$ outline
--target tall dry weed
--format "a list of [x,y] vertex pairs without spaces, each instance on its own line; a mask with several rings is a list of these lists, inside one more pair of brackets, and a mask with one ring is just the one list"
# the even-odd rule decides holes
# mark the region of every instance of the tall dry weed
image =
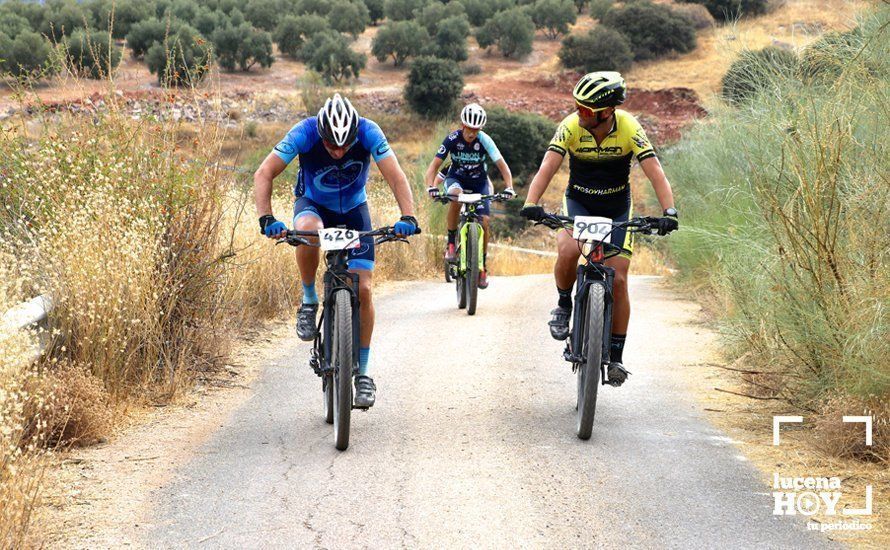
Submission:
[[[882,114],[890,108],[886,7],[865,19],[854,38],[861,39],[855,56],[843,55],[843,62],[817,80],[809,72],[804,83],[786,75],[762,88],[759,96],[745,106],[715,111],[710,122],[700,124],[669,153],[666,165],[680,192],[679,202],[684,213],[684,229],[672,240],[674,254],[684,272],[715,295],[731,355],[744,356],[767,374],[758,378],[757,393],[784,398],[800,409],[833,417],[845,402],[852,409],[868,408],[890,399],[890,280],[888,234],[890,230],[890,155],[886,149],[890,134]],[[888,442],[876,442],[884,457],[890,457]]]

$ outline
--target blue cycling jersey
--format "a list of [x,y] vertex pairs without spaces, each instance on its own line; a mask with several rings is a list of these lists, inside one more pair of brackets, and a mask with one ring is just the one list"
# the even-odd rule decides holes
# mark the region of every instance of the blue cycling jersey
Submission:
[[296,124],[274,148],[274,153],[287,164],[299,155],[299,170],[294,191],[295,197],[305,197],[329,210],[341,213],[347,212],[368,201],[365,189],[372,156],[376,163],[393,154],[384,134],[376,123],[360,117],[356,139],[342,159],[333,159],[324,147],[317,129],[317,117],[312,116]]
[[481,130],[474,141],[469,143],[465,141],[461,130],[456,130],[447,136],[438,150],[436,156],[443,160],[450,155],[452,161],[447,175],[462,181],[479,180],[487,180],[487,162],[495,163],[501,159],[502,155],[490,137]]

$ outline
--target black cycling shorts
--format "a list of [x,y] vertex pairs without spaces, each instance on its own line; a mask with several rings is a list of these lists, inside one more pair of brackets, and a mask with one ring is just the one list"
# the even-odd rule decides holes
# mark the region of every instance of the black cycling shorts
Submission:
[[[613,209],[602,209],[590,204],[585,204],[575,199],[565,196],[563,206],[563,214],[567,216],[597,216],[609,218],[613,220],[613,222],[626,221],[631,218],[632,210],[632,203],[628,206],[626,210],[616,213]],[[630,259],[633,252],[633,233],[627,231],[626,228],[615,228],[611,234],[610,243],[621,248],[621,252],[619,256]]]

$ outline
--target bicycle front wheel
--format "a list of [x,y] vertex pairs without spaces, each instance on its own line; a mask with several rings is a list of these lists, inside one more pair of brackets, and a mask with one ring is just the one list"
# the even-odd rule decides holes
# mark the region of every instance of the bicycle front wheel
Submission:
[[352,376],[354,367],[352,306],[350,293],[346,290],[338,290],[333,297],[334,302],[333,335],[333,348],[332,359],[334,363],[333,382],[333,416],[335,447],[339,450],[345,450],[349,444],[351,413],[353,401]]
[[325,420],[327,424],[333,424],[334,420],[334,387],[333,376],[329,374],[325,374],[323,378],[324,402],[324,406]]
[[472,223],[468,225],[467,240],[467,248],[466,252],[467,258],[466,264],[467,268],[465,275],[466,295],[466,307],[468,315],[474,315],[476,311],[478,290],[479,273],[480,269],[479,260],[480,242],[480,226],[476,223]]
[[602,359],[605,285],[599,283],[594,283],[589,286],[587,301],[586,362],[578,366],[577,373],[578,397],[577,420],[577,436],[583,440],[589,439],[592,433]]

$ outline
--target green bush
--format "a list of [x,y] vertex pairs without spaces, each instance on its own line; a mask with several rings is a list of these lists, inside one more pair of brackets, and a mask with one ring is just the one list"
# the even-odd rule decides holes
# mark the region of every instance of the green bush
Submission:
[[463,7],[471,24],[475,27],[482,27],[495,13],[506,10],[515,6],[516,4],[515,0],[453,0],[459,2]]
[[135,23],[150,18],[154,13],[152,6],[149,2],[137,0],[92,0],[82,5],[91,13],[92,23],[96,29],[107,31],[111,30],[113,38],[122,39],[127,35]]
[[714,18],[721,21],[728,20],[734,20],[744,16],[752,16],[766,13],[770,7],[769,0],[680,0],[684,2],[704,5]]
[[228,26],[217,29],[211,37],[217,61],[222,68],[228,71],[234,71],[236,67],[243,71],[247,71],[258,63],[262,67],[269,67],[273,62],[271,37],[269,33],[252,27],[249,23],[245,22],[236,27]]
[[462,4],[458,2],[452,2],[445,4],[437,0],[431,2],[416,14],[416,21],[425,27],[431,36],[435,36],[437,32],[439,24],[447,18],[461,16],[465,16],[465,11]]
[[248,0],[244,9],[244,17],[255,27],[270,32],[275,30],[281,16],[281,3],[277,0]]
[[563,40],[558,56],[565,67],[579,70],[586,73],[601,70],[625,71],[631,67],[633,60],[633,54],[626,36],[612,29],[601,26],[596,26],[587,33],[570,35]]
[[212,62],[211,49],[208,42],[202,38],[196,29],[188,25],[180,24],[175,29],[171,28],[170,33],[162,41],[154,42],[145,55],[145,61],[151,73],[156,74],[160,84],[167,86],[188,86],[196,84],[201,81],[209,69]]
[[384,6],[384,12],[387,18],[391,21],[396,21],[413,20],[415,17],[415,11],[420,12],[429,0],[386,0]]
[[81,5],[74,0],[69,0],[62,2],[55,2],[51,5],[47,5],[41,27],[41,33],[58,42],[75,32],[89,27],[91,23],[91,15],[82,8]]
[[675,12],[665,5],[646,2],[638,2],[609,10],[603,18],[602,24],[624,34],[628,38],[636,60],[645,60],[652,59],[672,53],[686,53],[692,51],[696,45],[695,31],[689,19]]
[[[22,32],[32,30],[28,20],[21,16],[11,12],[5,12],[4,10],[0,9],[0,32],[10,39],[14,38]],[[1,8],[5,5],[0,4],[0,8]],[[0,50],[1,52],[6,50]]]
[[230,19],[225,12],[218,10],[211,10],[203,6],[191,24],[203,35],[206,36],[211,36],[215,30],[231,24]]
[[[830,32],[825,34],[802,51],[800,62],[800,71],[802,76],[809,81],[815,81],[819,80],[830,81],[835,80],[852,61],[857,59],[859,52],[866,46],[861,29],[857,28],[846,32]],[[867,72],[875,72],[871,70]]]
[[464,84],[460,69],[456,62],[430,57],[420,57],[413,61],[404,92],[406,100],[414,111],[428,118],[439,118],[449,115],[454,112]]
[[418,23],[414,21],[396,21],[388,23],[380,28],[373,40],[371,53],[382,63],[389,57],[393,58],[394,66],[401,66],[408,57],[417,56],[429,41],[430,37],[425,29]]
[[172,17],[190,23],[197,17],[201,7],[196,0],[172,0],[167,7],[164,13],[165,17]]
[[316,14],[308,14],[299,16],[288,16],[281,20],[275,32],[274,39],[281,53],[296,59],[302,59],[301,54],[306,41],[316,34],[330,30],[327,20],[323,17]]
[[326,16],[330,10],[330,2],[327,0],[300,0],[299,4],[296,9],[297,14],[316,14]]
[[537,170],[549,143],[556,129],[557,124],[543,116],[532,113],[512,112],[498,106],[487,108],[488,119],[485,130],[494,140],[509,166],[517,182],[523,182]]
[[775,86],[783,80],[793,77],[797,73],[798,59],[795,53],[784,49],[770,46],[756,51],[747,50],[742,52],[739,58],[733,62],[722,80],[722,97],[732,103],[742,103]]
[[76,31],[65,40],[66,58],[69,67],[77,74],[84,77],[95,79],[104,78],[112,74],[120,62],[122,55],[121,49],[113,43],[109,33],[102,31]]
[[321,75],[327,83],[341,82],[358,77],[361,70],[366,66],[366,56],[350,49],[348,40],[340,33],[332,30],[315,35],[304,47],[302,54],[306,60],[308,66]]
[[487,21],[483,27],[477,31],[476,37],[480,47],[485,48],[496,45],[505,57],[521,58],[531,52],[535,28],[534,23],[523,8],[516,7],[499,13],[497,17],[493,17]]
[[46,5],[41,3],[33,2],[27,2],[20,0],[8,0],[0,4],[0,18],[5,17],[9,14],[13,14],[22,17],[28,21],[30,29],[36,32],[41,29],[44,19],[44,14],[46,10]]
[[364,3],[360,0],[333,0],[331,3],[331,10],[327,17],[330,27],[340,32],[347,33],[353,36],[354,38],[363,32],[370,22],[369,12]]
[[465,15],[461,14],[444,19],[440,22],[434,39],[425,50],[425,54],[444,59],[449,59],[455,61],[465,61],[468,57],[466,40],[470,32],[470,25]]
[[536,28],[545,30],[545,34],[552,39],[556,39],[562,34],[568,33],[570,25],[576,23],[577,15],[573,9],[571,0],[537,0],[531,9],[531,15]]
[[384,9],[385,0],[363,0],[369,12],[370,25],[375,25],[384,18],[385,14]]
[[50,63],[53,50],[47,40],[38,34],[29,30],[25,30],[19,33],[14,39],[0,33],[0,71],[10,73],[16,77],[27,76],[39,76],[43,73],[55,70]]
[[601,21],[607,12],[612,9],[615,3],[615,0],[590,0],[590,8],[589,10],[591,18]]
[[577,14],[580,15],[583,11],[584,7],[590,3],[590,0],[573,0],[573,2],[577,10]]
[[700,30],[713,27],[716,23],[715,19],[703,5],[699,4],[678,4],[673,6],[674,11],[686,17],[691,23],[696,30]]
[[[126,38],[128,49],[129,47],[134,58],[140,58],[144,56],[152,45],[157,42],[163,42],[168,30],[167,23],[156,18],[150,18],[133,25]],[[181,22],[174,22],[170,24],[176,29]]]

